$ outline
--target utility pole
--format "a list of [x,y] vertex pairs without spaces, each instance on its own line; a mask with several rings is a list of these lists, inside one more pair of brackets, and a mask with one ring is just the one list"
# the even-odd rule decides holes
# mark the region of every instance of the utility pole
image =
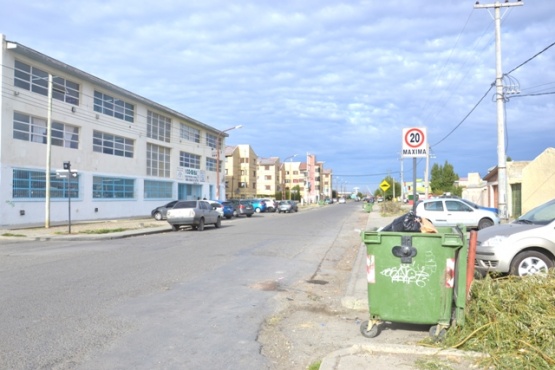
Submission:
[[506,156],[505,150],[504,105],[503,80],[501,50],[501,21],[500,8],[505,7],[521,6],[525,4],[521,0],[511,3],[507,0],[503,3],[497,1],[493,4],[480,5],[478,1],[473,7],[479,9],[488,8],[494,8],[495,34],[496,58],[496,98],[497,108],[498,154],[498,207],[501,219],[508,220],[507,203],[507,191]]

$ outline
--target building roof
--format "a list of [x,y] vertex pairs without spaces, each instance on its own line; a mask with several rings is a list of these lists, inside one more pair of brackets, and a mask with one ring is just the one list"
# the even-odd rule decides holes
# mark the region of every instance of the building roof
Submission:
[[268,158],[258,158],[258,164],[261,165],[277,165],[279,162],[279,157],[270,157]]

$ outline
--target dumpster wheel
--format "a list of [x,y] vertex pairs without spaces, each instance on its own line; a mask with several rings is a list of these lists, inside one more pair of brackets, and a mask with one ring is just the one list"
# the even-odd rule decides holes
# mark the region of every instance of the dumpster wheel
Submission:
[[431,337],[437,342],[443,342],[445,339],[447,332],[447,327],[446,327],[442,325],[435,325],[430,328],[429,333],[430,337]]
[[360,331],[363,336],[368,338],[372,338],[376,337],[379,333],[379,327],[378,323],[373,323],[370,329],[369,328],[369,321],[363,321],[360,326]]

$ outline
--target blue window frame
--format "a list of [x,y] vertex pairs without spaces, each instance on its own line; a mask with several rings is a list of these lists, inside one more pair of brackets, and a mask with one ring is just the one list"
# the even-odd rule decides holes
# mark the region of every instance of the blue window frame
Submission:
[[133,179],[93,176],[93,199],[133,199],[134,197],[135,180]]
[[167,199],[173,199],[173,183],[166,181],[162,181],[144,180],[144,199],[153,199],[157,198],[162,199],[166,198]]
[[[45,171],[13,169],[13,179],[12,188],[13,198],[23,198],[42,199],[46,198],[46,178]],[[71,178],[71,181],[57,178],[55,172],[51,172],[50,177],[50,198],[68,198],[69,193],[69,189],[71,189],[71,198],[79,198],[79,176],[76,178]]]

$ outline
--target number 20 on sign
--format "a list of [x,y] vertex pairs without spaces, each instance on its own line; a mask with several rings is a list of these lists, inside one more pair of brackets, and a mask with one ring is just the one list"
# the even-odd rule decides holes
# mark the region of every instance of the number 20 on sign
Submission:
[[426,128],[403,128],[403,136],[402,151],[403,157],[426,157],[428,153],[427,152],[427,135]]

